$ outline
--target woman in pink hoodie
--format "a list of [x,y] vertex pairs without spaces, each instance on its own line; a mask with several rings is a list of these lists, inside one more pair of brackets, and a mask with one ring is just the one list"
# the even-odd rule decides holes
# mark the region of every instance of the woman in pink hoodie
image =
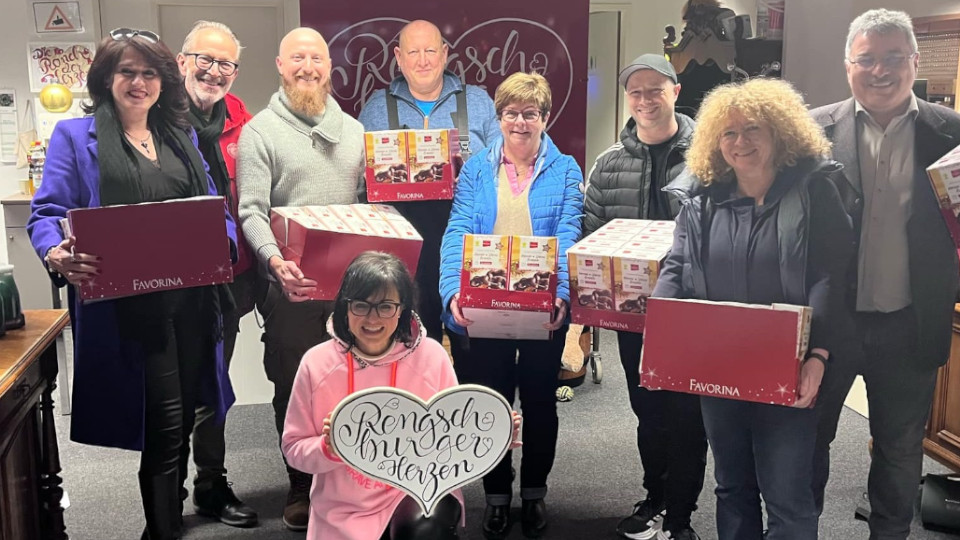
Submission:
[[304,356],[295,380],[287,412],[281,448],[291,467],[314,475],[307,538],[315,540],[445,540],[458,538],[457,531],[463,515],[462,495],[459,490],[443,498],[429,520],[423,518],[416,503],[399,490],[368,478],[349,467],[338,458],[328,439],[330,414],[344,397],[356,391],[376,386],[391,386],[409,391],[426,401],[442,390],[458,384],[447,353],[438,342],[425,337],[425,331],[412,309],[415,301],[413,281],[406,268],[396,257],[385,253],[367,252],[356,258],[347,269],[327,329],[334,338],[309,350]]

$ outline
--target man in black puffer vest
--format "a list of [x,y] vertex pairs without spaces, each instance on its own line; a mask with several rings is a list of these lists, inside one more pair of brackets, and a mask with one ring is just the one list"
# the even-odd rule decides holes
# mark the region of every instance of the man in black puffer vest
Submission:
[[[685,169],[684,156],[693,133],[694,120],[673,110],[680,91],[675,70],[662,55],[647,54],[639,57],[621,71],[619,78],[631,116],[617,142],[598,157],[590,173],[585,193],[584,235],[589,235],[615,218],[662,220],[674,220],[680,205],[662,190]],[[690,526],[690,519],[703,486],[707,444],[701,416],[699,396],[666,391],[649,391],[639,386],[639,368],[643,334],[618,331],[620,358],[625,372],[631,406],[638,420],[637,442],[644,473],[643,484],[647,497],[635,505],[632,514],[621,521],[617,528],[619,536],[636,540],[657,538],[668,539],[699,540]]]

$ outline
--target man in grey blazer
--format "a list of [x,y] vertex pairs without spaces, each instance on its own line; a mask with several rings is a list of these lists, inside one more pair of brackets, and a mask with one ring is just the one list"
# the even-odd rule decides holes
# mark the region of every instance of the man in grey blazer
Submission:
[[922,441],[939,367],[949,358],[952,313],[958,287],[958,255],[942,217],[924,168],[960,143],[960,116],[948,108],[918,100],[911,91],[920,60],[910,17],[906,13],[879,9],[863,13],[851,23],[846,44],[845,69],[853,98],[813,110],[813,114],[834,144],[834,158],[845,165],[846,179],[838,187],[857,231],[857,266],[850,269],[851,348],[846,354],[837,354],[827,371],[817,406],[821,415],[815,462],[814,492],[821,511],[829,467],[829,445],[835,437],[839,415],[855,376],[863,375],[868,394],[873,451],[868,483],[871,539],[903,539],[908,536],[922,468]]

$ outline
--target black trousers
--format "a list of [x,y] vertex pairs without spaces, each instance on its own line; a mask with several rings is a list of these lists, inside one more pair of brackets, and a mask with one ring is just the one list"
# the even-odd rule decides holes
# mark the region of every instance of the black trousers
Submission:
[[818,398],[816,409],[819,415],[817,442],[814,458],[814,497],[819,511],[823,509],[825,488],[829,474],[829,447],[835,437],[844,401],[857,374],[862,374],[866,386],[870,415],[869,422],[873,445],[868,482],[868,492],[871,505],[870,539],[906,539],[909,533],[922,469],[924,432],[936,383],[937,369],[926,366],[916,366],[911,356],[917,345],[916,318],[913,309],[909,307],[893,313],[856,313],[857,339],[862,348],[859,353],[846,358],[839,355],[828,366]]
[[[548,477],[554,463],[559,426],[555,393],[567,326],[553,332],[551,339],[546,341],[524,340],[469,339],[469,353],[456,355],[454,367],[460,383],[473,383],[489,387],[504,396],[509,403],[514,403],[519,390],[520,410],[523,417],[522,434],[523,443],[520,476],[521,499],[538,499],[546,496]],[[512,494],[512,452],[508,452],[499,464],[485,476],[483,480],[487,503],[494,505],[509,504]]]
[[213,330],[210,317],[202,315],[202,295],[196,290],[165,292],[168,298],[179,297],[179,306],[168,316],[163,317],[155,329],[161,336],[152,336],[143,343],[145,354],[145,438],[138,477],[146,520],[145,538],[152,540],[179,538],[182,508],[179,491],[186,476],[189,450],[188,439],[192,429],[199,386],[199,378],[203,364],[212,362]]
[[417,230],[423,239],[418,265],[414,278],[418,289],[417,311],[429,337],[441,342],[443,335],[443,326],[440,318],[443,308],[438,286],[440,277],[440,246],[450,216],[452,201],[437,200],[396,203],[395,207]]
[[457,532],[461,516],[461,506],[459,501],[451,495],[447,495],[439,501],[431,517],[425,517],[418,504],[408,497],[404,498],[396,509],[387,529],[382,535],[380,540],[456,540],[460,537]]
[[[294,380],[303,356],[310,348],[331,338],[326,329],[326,323],[333,310],[333,301],[309,301],[297,303],[288,301],[277,283],[260,278],[257,307],[264,320],[264,332],[262,338],[264,345],[264,367],[268,380],[274,384],[274,397],[272,401],[279,444],[282,436],[287,408]],[[300,472],[287,465],[288,474]]]
[[[193,454],[197,472],[194,485],[212,481],[226,475],[225,460],[225,423],[218,423],[215,419],[215,408],[204,405],[197,407],[193,435]],[[224,361],[229,369],[239,330],[240,319],[254,309],[257,274],[256,268],[252,268],[236,276],[229,286],[236,305],[236,310],[223,315],[223,351]]]
[[699,396],[667,391],[651,391],[641,387],[639,369],[644,335],[630,332],[617,332],[620,357],[625,374],[631,407],[638,421],[637,444],[643,471],[643,485],[649,499],[666,504],[668,525],[688,525],[703,486],[706,461],[707,441],[702,418]]

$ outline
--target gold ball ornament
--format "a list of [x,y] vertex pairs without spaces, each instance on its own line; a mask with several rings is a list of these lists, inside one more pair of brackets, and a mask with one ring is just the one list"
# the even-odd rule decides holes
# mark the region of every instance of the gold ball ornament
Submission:
[[72,93],[68,87],[56,81],[49,84],[42,89],[39,96],[40,104],[48,111],[54,113],[62,113],[69,110],[73,102],[73,97]]

